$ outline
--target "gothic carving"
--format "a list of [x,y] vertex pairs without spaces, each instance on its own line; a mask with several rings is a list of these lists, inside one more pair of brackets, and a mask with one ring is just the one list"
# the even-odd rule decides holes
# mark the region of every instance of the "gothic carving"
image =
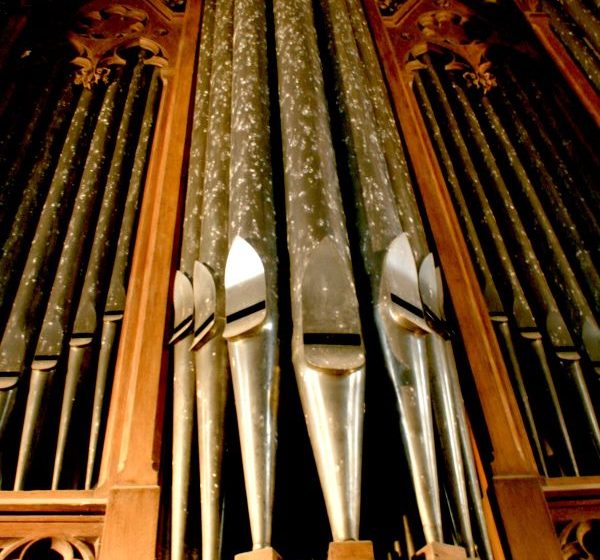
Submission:
[[382,16],[386,17],[393,16],[400,8],[405,2],[405,0],[378,0],[378,7],[380,12]]
[[497,42],[496,34],[488,31],[484,22],[468,7],[454,0],[427,0],[419,3],[413,3],[400,13],[384,20],[395,48],[398,59],[403,62],[405,68],[409,73],[424,66],[418,58],[429,51],[441,52],[450,55],[451,59],[445,67],[448,71],[460,71],[469,85],[480,89],[485,93],[497,84],[495,78],[490,71],[491,64],[486,57],[490,45]]
[[161,40],[170,31],[159,21],[155,21],[150,12],[140,8],[122,4],[111,4],[98,9],[89,9],[81,13],[75,28],[69,35],[69,40],[78,52],[78,56],[71,61],[79,68],[74,81],[89,88],[98,83],[107,80],[112,66],[126,64],[121,54],[127,48],[140,47],[149,53],[145,63],[160,66],[166,66],[168,57]]
[[58,560],[93,560],[96,558],[95,547],[80,540],[75,538],[67,538],[55,536],[46,536],[44,537],[20,539],[5,546],[0,553],[0,560],[45,560],[49,558],[54,558]]
[[560,533],[559,537],[562,553],[564,560],[596,560],[600,558],[600,519],[592,519],[594,520],[574,521],[567,524]]

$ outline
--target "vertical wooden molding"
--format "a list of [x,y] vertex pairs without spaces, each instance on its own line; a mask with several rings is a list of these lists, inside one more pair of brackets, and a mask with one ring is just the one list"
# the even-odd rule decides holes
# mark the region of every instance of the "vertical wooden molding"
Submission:
[[184,17],[173,25],[182,24],[177,55],[169,67],[163,69],[163,93],[156,126],[140,216],[117,364],[100,481],[108,485],[116,481],[120,484],[157,484],[161,444],[165,367],[166,363],[165,327],[168,310],[174,242],[180,199],[189,104],[192,88],[196,47],[200,26],[200,0],[189,1]]
[[559,560],[561,556],[532,453],[485,303],[445,181],[412,89],[410,70],[403,66],[406,61],[398,59],[375,0],[365,0],[364,5],[390,87],[395,109],[406,143],[444,272],[483,410],[494,451],[494,459],[491,465],[493,487],[511,554],[515,560]]

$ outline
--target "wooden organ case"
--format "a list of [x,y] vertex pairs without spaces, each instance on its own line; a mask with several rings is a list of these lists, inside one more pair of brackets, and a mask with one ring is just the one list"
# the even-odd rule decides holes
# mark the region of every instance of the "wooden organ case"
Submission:
[[[8,2],[0,46],[2,219],[1,314],[4,342],[0,347],[1,425],[0,558],[168,558],[170,455],[172,290],[179,256],[203,6],[200,1],[130,0],[120,3],[97,0],[42,9]],[[583,0],[486,4],[453,0],[364,0],[363,7],[374,39],[429,234],[439,259],[474,386],[465,395],[471,420],[494,558],[540,559],[597,557],[600,483],[593,428],[598,406],[597,290],[597,202],[597,156],[593,148],[599,125],[597,19]],[[390,535],[376,526],[384,517],[402,533],[402,517],[375,500],[366,509],[379,515],[360,521],[380,557],[408,558],[406,549],[394,550],[376,540]],[[102,362],[108,371],[104,402],[99,408],[97,456],[89,459],[94,392]],[[293,540],[303,541],[302,512],[288,516],[297,526],[275,546],[284,557],[294,557]],[[555,341],[548,314],[556,309],[564,318],[572,346]],[[120,231],[124,233],[120,301],[111,290],[119,261]],[[298,547],[300,556],[322,553],[327,534]],[[544,272],[535,280],[522,269],[539,259]],[[524,313],[518,307],[512,270],[523,289]],[[367,483],[377,478],[377,466],[364,457]],[[88,411],[67,406],[75,397],[89,401]],[[282,376],[292,367],[288,351],[282,350]],[[246,533],[225,528],[225,537],[249,539]],[[56,443],[62,428],[65,446],[57,462]],[[223,546],[228,554],[244,551],[245,543]],[[305,466],[313,469],[310,448],[304,440]],[[293,380],[282,388],[282,399],[295,392]],[[365,440],[365,452],[387,459]],[[69,311],[52,316],[49,302]],[[72,271],[65,283],[56,281],[61,270]],[[64,428],[58,423],[65,413],[72,418]],[[280,403],[280,425],[285,422],[285,404]],[[299,433],[280,426],[280,436]],[[285,223],[285,211],[279,207],[277,220]],[[321,503],[317,519],[327,523]],[[52,191],[59,197],[54,205],[48,202]],[[391,392],[383,382],[371,387]],[[56,26],[40,20],[57,17]],[[280,323],[290,320],[281,310]]]

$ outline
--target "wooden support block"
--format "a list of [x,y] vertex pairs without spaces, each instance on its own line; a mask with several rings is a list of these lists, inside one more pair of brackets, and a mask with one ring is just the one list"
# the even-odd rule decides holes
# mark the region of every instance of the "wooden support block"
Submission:
[[341,542],[331,542],[329,545],[328,560],[374,560],[374,553],[373,546],[371,541],[345,541]]
[[278,553],[274,549],[270,547],[266,547],[260,549],[235,555],[235,560],[282,560]]
[[417,552],[416,558],[427,560],[467,560],[466,552],[464,548],[457,546],[434,542],[435,543],[430,543]]

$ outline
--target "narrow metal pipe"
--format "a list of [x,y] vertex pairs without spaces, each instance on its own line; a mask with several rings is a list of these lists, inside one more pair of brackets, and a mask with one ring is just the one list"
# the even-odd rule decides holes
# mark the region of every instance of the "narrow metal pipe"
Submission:
[[54,467],[53,482],[53,489],[58,488],[69,429],[72,409],[78,397],[76,389],[80,384],[82,360],[81,354],[91,352],[97,328],[97,317],[100,311],[99,306],[104,301],[109,279],[104,273],[109,264],[116,240],[112,239],[112,232],[121,213],[119,201],[120,193],[124,183],[122,175],[128,151],[132,152],[132,144],[129,140],[133,118],[134,106],[141,93],[143,61],[141,58],[133,70],[112,155],[99,213],[93,234],[93,241],[87,262],[87,266],[71,333],[67,373],[64,390]]
[[[447,346],[442,334],[435,331],[427,335],[427,352],[430,365],[430,374],[433,406],[440,436],[440,440],[449,480],[448,491],[460,542],[465,548],[469,557],[475,557],[475,544],[470,519],[462,449],[457,421],[457,412],[456,393],[452,383],[456,380],[451,376]],[[442,286],[437,276],[432,253],[424,259],[419,271],[419,284],[423,304],[432,319],[432,326],[442,324],[442,309],[443,299],[441,294]]]
[[550,23],[552,28],[560,40],[570,52],[573,57],[579,64],[596,89],[600,89],[600,67],[597,62],[593,53],[585,42],[578,37],[569,26],[563,15],[559,11],[553,4],[552,1],[542,1],[542,8],[550,17]]
[[269,96],[265,6],[263,0],[236,0],[234,10],[230,184],[229,195],[229,251],[225,271],[226,326],[224,335],[227,339],[238,423],[253,546],[255,550],[271,545],[272,508],[274,493],[279,381],[278,352],[277,267],[276,244],[270,157]]
[[[82,147],[86,145],[90,135],[90,125],[96,113],[91,110],[93,95],[90,90],[82,90],[62,145],[62,149],[47,191],[42,186],[45,179],[52,171],[54,145],[52,141],[46,142],[44,150],[33,167],[23,189],[21,201],[11,225],[0,255],[0,300],[2,307],[12,304],[7,297],[13,278],[13,273],[18,270],[23,280],[19,286],[4,333],[5,337],[11,338],[10,332],[17,328],[20,340],[25,317],[21,317],[27,309],[30,317],[38,311],[37,306],[30,304],[37,285],[51,282],[49,267],[65,227],[63,223],[70,208],[71,195],[75,187],[75,179],[82,157]],[[69,85],[60,100],[49,130],[49,140],[60,138],[60,131],[67,122],[74,93],[73,87]],[[23,237],[33,230],[36,230],[30,245],[23,243]],[[22,271],[17,264],[29,248],[29,252]],[[15,341],[11,340],[0,347],[15,348]],[[40,297],[48,287],[38,291]],[[40,254],[46,257],[39,259]]]
[[580,0],[561,0],[561,3],[579,28],[585,35],[587,40],[596,52],[600,53],[600,32],[597,25],[593,24],[598,15],[598,6],[596,3],[596,11],[595,13],[590,9]]
[[[595,199],[596,205],[600,205],[600,194],[589,200],[581,184],[585,180],[585,176],[580,174],[581,167],[573,164],[578,161],[578,149],[569,134],[567,138],[553,136],[560,132],[554,116],[546,110],[541,116],[536,109],[540,107],[544,110],[546,103],[539,97],[541,91],[529,96],[509,67],[503,69],[505,87],[500,90],[503,100],[509,98],[517,113],[527,118],[528,122],[526,128],[533,131],[539,136],[543,148],[548,154],[544,161],[548,159],[553,162],[557,176],[557,184],[562,186],[562,195],[572,201],[575,209],[572,213],[579,216],[578,225],[586,227],[587,234],[591,236],[590,248],[596,252],[596,257],[600,256],[600,223],[598,218],[592,210]],[[594,196],[596,190],[592,187],[588,192]]]
[[117,335],[118,323],[121,317],[112,319],[105,315],[103,322],[96,374],[89,439],[84,487],[87,491],[92,488],[97,452],[98,442],[101,430],[102,418],[105,399],[105,393],[111,361],[112,349]]
[[179,270],[176,274],[173,292],[174,318],[174,332],[171,342],[174,346],[173,353],[173,425],[172,458],[171,515],[171,559],[176,560],[183,560],[185,556],[185,541],[189,495],[190,466],[192,445],[192,435],[194,416],[194,371],[189,350],[193,339],[193,323],[194,297],[191,281]]
[[[472,192],[483,216],[482,226],[488,230],[499,271],[504,275],[503,283],[511,288],[510,308],[521,335],[531,344],[541,337],[539,329],[523,290],[501,232],[476,169],[440,80],[429,59],[427,59],[427,74],[431,82],[433,92],[449,124],[449,136],[457,150],[457,154],[467,174]],[[555,348],[573,347],[573,342],[547,283],[528,239],[523,237],[524,251],[531,266],[525,270],[527,280],[534,288],[532,292],[535,302],[545,316],[545,326],[548,330],[548,335]],[[544,352],[534,354],[539,358],[538,367],[543,372],[547,362]],[[554,409],[560,427],[565,425],[562,408]],[[571,447],[569,435],[565,430],[560,432],[567,450]],[[578,466],[572,462],[572,455],[568,453],[564,459],[575,472]],[[416,75],[415,82],[420,91],[424,92],[423,88],[419,86],[420,78]],[[499,169],[496,174],[492,174],[493,180],[501,180]],[[425,115],[431,117],[432,113],[426,111]],[[470,212],[465,206],[463,213]],[[460,203],[461,197],[454,197]],[[489,165],[496,165],[491,160]]]
[[[188,255],[192,247],[198,246],[193,281],[195,308],[194,340],[191,345],[196,376],[196,401],[198,428],[202,537],[202,557],[207,560],[216,560],[220,557],[221,545],[222,507],[221,477],[225,431],[225,412],[229,391],[229,371],[227,365],[227,348],[223,333],[225,322],[224,276],[227,253],[227,227],[230,172],[233,17],[233,0],[215,2],[213,15],[209,12],[209,25],[214,27],[212,40],[200,48],[212,48],[208,100],[207,130],[205,139],[199,138],[199,144],[205,143],[203,182],[201,195],[200,239],[185,236],[191,247],[182,249],[182,256]],[[202,93],[203,104],[196,111],[205,110],[206,93]],[[207,77],[199,76],[203,81],[199,87],[206,87]],[[209,301],[205,299],[205,294],[210,294]],[[209,27],[204,35],[212,32]],[[189,233],[193,234],[188,222]]]
[[[100,186],[103,161],[106,157],[106,151],[110,145],[115,115],[118,111],[117,98],[120,88],[120,82],[116,81],[108,86],[93,135],[88,154],[70,218],[59,261],[37,343],[32,369],[54,369],[58,368],[72,311],[72,301],[82,265],[85,240],[94,223],[95,202]],[[30,421],[36,423],[40,411],[32,409],[29,416]],[[21,439],[21,447],[31,453],[31,444]],[[29,435],[29,427],[25,426],[22,437]],[[40,393],[46,391],[41,384],[35,389]],[[29,464],[29,459],[25,458],[22,464]]]
[[37,441],[37,436],[40,430],[39,421],[46,409],[44,401],[48,391],[49,387],[53,382],[56,375],[56,368],[50,364],[50,368],[46,369],[41,363],[40,366],[31,370],[30,379],[22,432],[20,442],[13,490],[23,490],[25,487],[27,475],[29,471],[34,447]]
[[[17,383],[33,350],[34,337],[39,328],[38,323],[46,297],[45,293],[50,287],[52,279],[52,262],[65,229],[62,224],[68,214],[71,194],[75,187],[72,182],[80,162],[82,147],[86,145],[87,134],[86,127],[90,121],[88,113],[94,97],[89,90],[83,90],[70,125],[46,200],[42,209],[34,237],[29,248],[29,252],[22,276],[0,344],[0,371],[3,379],[2,388],[11,391],[17,391]],[[19,233],[15,230],[9,241],[18,246]],[[0,285],[0,296],[4,295],[5,284]],[[0,270],[6,271],[4,260]],[[4,430],[6,426],[0,426],[0,432]],[[8,421],[10,413],[3,418]]]
[[[548,267],[553,273],[547,275],[557,291],[561,293],[569,311],[571,327],[579,337],[590,359],[600,367],[600,331],[591,308],[581,289],[553,227],[520,159],[488,97],[483,97],[481,102],[485,116],[494,135],[505,153],[510,166],[517,178],[521,193],[527,202],[529,211],[535,222],[534,231],[544,238],[539,247],[543,247]],[[600,279],[591,259],[587,259],[585,269],[589,287],[597,302],[600,295]],[[515,214],[514,197],[502,180],[494,183],[507,213]],[[467,107],[469,101],[460,87],[454,87],[462,106]],[[519,223],[515,215],[514,224],[523,231],[522,235],[527,235],[524,222]],[[580,250],[578,254],[585,256],[585,252]],[[484,138],[477,133],[477,138]],[[560,210],[554,207],[554,211]]]
[[275,0],[274,5],[280,108],[282,129],[293,329],[292,340],[292,360],[327,509],[334,541],[357,539],[359,525],[363,403],[365,377],[364,354],[358,311],[329,124],[311,3],[307,0]]
[[[528,160],[534,167],[539,176],[541,183],[536,190],[537,195],[544,199],[546,207],[551,208],[557,219],[553,222],[556,228],[562,232],[561,238],[576,262],[593,296],[593,302],[600,311],[600,279],[590,250],[597,241],[600,245],[600,229],[595,215],[587,203],[578,204],[574,213],[566,204],[571,200],[577,200],[577,196],[568,197],[568,191],[574,182],[573,178],[564,168],[564,162],[558,167],[560,174],[560,182],[565,184],[562,189],[548,170],[543,156],[535,145],[517,108],[509,97],[503,87],[499,92],[501,101],[510,116],[512,127],[515,133],[515,139],[521,149],[527,154]],[[581,218],[592,221],[587,230],[593,232],[592,239],[586,237]],[[543,126],[534,116],[536,126],[541,127],[543,132]],[[555,157],[560,157],[553,148],[550,153]],[[584,230],[581,234],[580,228]],[[584,215],[579,214],[580,210]],[[600,250],[597,246],[596,251]]]

